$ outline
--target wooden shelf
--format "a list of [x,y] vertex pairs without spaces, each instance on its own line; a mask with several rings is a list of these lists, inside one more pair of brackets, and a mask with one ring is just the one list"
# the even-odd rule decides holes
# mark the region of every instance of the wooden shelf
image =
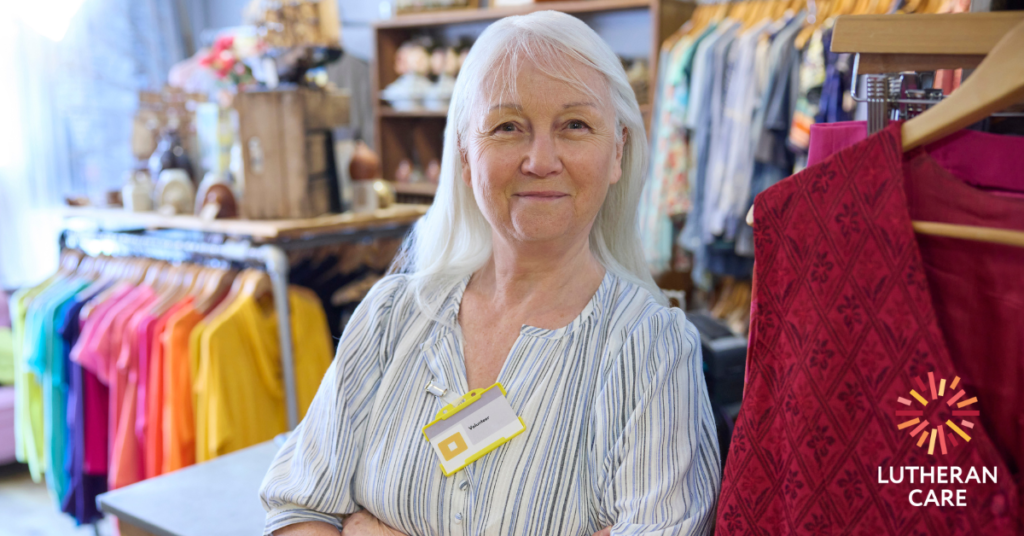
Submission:
[[376,22],[373,27],[380,29],[403,29],[487,21],[513,15],[520,15],[545,10],[553,10],[573,14],[582,14],[621,10],[650,8],[652,0],[577,0],[575,1],[543,2],[516,6],[476,9],[454,10],[416,14],[400,15],[393,18]]
[[403,195],[434,196],[436,193],[437,185],[429,182],[406,183],[392,182],[397,194]]
[[427,109],[408,111],[399,111],[387,106],[382,105],[380,110],[381,114],[381,117],[388,118],[447,118],[447,110],[431,110]]
[[279,220],[249,220],[227,219],[207,221],[191,215],[166,216],[153,212],[129,212],[119,208],[67,207],[61,211],[65,218],[86,220],[90,223],[104,227],[159,229],[177,229],[249,237],[258,241],[268,241],[278,239],[293,239],[331,233],[363,230],[392,225],[413,223],[426,212],[426,206],[397,204],[390,207],[369,213],[357,213],[334,214],[305,219]]
[[858,74],[875,74],[911,70],[918,71],[977,67],[992,48],[1008,31],[1024,20],[1024,12],[980,13],[840,16],[836,19],[830,50],[837,53],[859,53]]

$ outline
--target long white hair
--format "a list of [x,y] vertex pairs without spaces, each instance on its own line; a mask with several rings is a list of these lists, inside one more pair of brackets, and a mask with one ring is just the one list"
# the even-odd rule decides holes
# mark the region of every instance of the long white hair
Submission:
[[482,89],[515,92],[515,67],[529,61],[548,75],[589,92],[595,91],[583,83],[577,69],[581,65],[595,69],[606,78],[617,117],[617,132],[628,131],[623,151],[621,180],[610,186],[606,199],[597,215],[589,237],[591,251],[606,269],[624,279],[646,288],[663,306],[669,303],[652,278],[640,245],[637,212],[648,160],[648,146],[645,129],[637,101],[620,61],[607,44],[589,27],[577,18],[556,11],[540,11],[528,15],[507,17],[492,24],[482,33],[471,49],[457,79],[447,117],[439,183],[432,206],[417,223],[403,244],[391,271],[407,273],[418,303],[425,313],[431,314],[445,297],[436,292],[472,274],[486,263],[492,252],[491,227],[476,203],[472,189],[463,182],[461,150],[466,147],[474,102]]

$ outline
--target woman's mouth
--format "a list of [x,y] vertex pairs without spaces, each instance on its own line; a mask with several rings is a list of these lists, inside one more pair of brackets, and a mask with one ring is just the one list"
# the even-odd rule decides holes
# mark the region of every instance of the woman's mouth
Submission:
[[522,192],[515,194],[516,197],[520,197],[525,199],[541,201],[552,200],[556,200],[564,197],[568,197],[567,193],[555,191],[528,191],[526,192]]

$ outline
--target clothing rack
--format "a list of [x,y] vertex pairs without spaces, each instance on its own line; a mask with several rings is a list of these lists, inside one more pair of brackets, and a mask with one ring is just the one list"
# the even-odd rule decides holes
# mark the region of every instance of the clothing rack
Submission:
[[[71,207],[63,214],[69,219],[60,238],[61,248],[74,247],[99,254],[145,257],[168,261],[187,261],[194,257],[200,257],[255,264],[261,267],[270,277],[278,324],[288,428],[292,431],[298,424],[298,407],[294,366],[294,350],[288,296],[289,266],[288,251],[320,247],[368,239],[404,236],[408,230],[426,210],[425,206],[398,204],[372,213],[331,215],[303,220],[271,220],[267,221],[227,220],[204,221],[192,216],[161,216],[150,213],[132,213],[116,209],[94,209]],[[126,231],[151,228],[175,234],[173,238]],[[117,231],[104,230],[108,226],[116,227]]]
[[184,261],[196,256],[246,263],[258,263],[269,274],[277,317],[283,377],[286,395],[286,415],[289,429],[294,429],[298,423],[298,408],[294,367],[294,353],[288,296],[288,283],[289,263],[285,251],[277,245],[267,244],[256,246],[247,241],[231,241],[218,244],[108,231],[90,232],[67,230],[61,234],[61,249],[74,248],[90,253],[117,256],[139,256],[169,261]]
[[[855,53],[853,72],[854,87],[859,74],[885,74],[903,71],[929,71],[941,69],[974,68],[1009,34],[1024,22],[1024,12],[979,13],[862,15],[836,17],[830,50],[835,53]],[[910,98],[898,94],[890,96],[888,87],[880,89],[881,96],[870,95],[865,99],[853,93],[854,99],[860,101],[876,99],[882,104],[903,104],[922,107],[938,102],[942,99]],[[948,227],[925,226],[916,221],[914,229],[921,233],[950,236]],[[985,115],[1017,115],[997,112],[1007,105],[1014,103],[1013,95],[1000,95],[1003,106]],[[987,228],[984,233],[988,240],[1004,243],[1005,237],[998,239]],[[754,226],[754,210],[752,206],[746,217],[747,224]],[[994,97],[986,100],[996,101]]]

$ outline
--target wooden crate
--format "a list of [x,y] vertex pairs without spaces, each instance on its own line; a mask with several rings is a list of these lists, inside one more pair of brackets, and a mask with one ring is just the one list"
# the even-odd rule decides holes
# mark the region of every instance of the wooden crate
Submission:
[[296,88],[292,89],[240,93],[234,100],[239,117],[239,134],[242,148],[244,191],[241,203],[243,217],[253,219],[309,218],[326,213],[330,207],[331,177],[326,177],[330,153],[326,148],[329,138],[327,133],[331,128],[348,123],[348,94]]

